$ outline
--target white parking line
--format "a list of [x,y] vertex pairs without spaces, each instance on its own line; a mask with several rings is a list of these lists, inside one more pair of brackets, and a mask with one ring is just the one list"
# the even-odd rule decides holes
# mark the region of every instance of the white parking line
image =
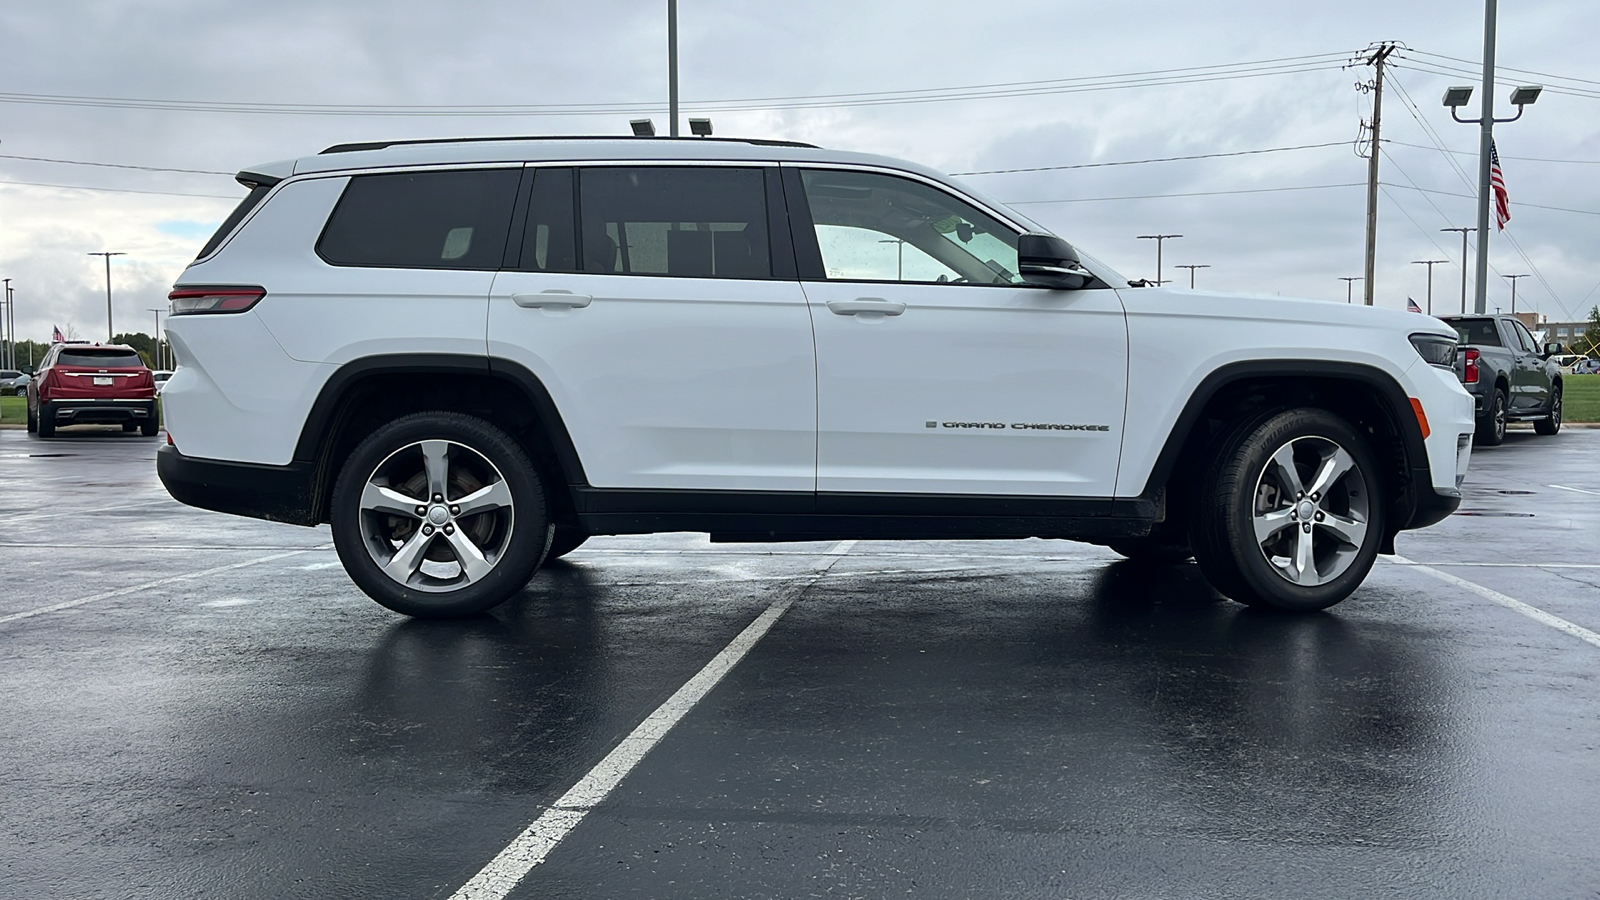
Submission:
[[162,506],[182,507],[175,501],[171,497],[113,506],[103,506],[74,509],[64,509],[51,512],[24,514],[7,519],[7,524],[11,525],[67,516],[84,516],[102,512],[121,511]]
[[720,680],[746,655],[803,592],[823,577],[857,542],[843,540],[822,554],[829,559],[813,568],[811,573],[776,600],[694,676],[642,722],[604,758],[453,895],[449,900],[502,900],[574,829]]
[[1396,555],[1393,561],[1425,573],[1485,598],[1548,626],[1600,648],[1600,633],[1589,630],[1516,599],[1472,582]]
[[1573,492],[1589,495],[1600,496],[1600,491],[1591,490],[1560,485],[1551,484],[1547,487]]
[[19,620],[63,610],[152,588],[261,564],[309,552],[330,549],[332,544],[317,547],[278,553],[246,561],[151,581],[17,613],[0,616],[0,625]]

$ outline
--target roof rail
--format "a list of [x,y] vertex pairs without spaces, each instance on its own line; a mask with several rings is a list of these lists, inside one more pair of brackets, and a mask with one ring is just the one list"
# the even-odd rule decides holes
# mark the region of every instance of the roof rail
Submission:
[[321,151],[318,155],[384,149],[396,146],[451,143],[528,141],[589,140],[654,140],[698,142],[716,141],[765,146],[817,149],[817,145],[801,142],[770,139],[718,137],[682,137],[676,138],[656,136],[643,138],[612,135],[542,135],[538,136],[509,136],[417,139],[345,143],[331,146]]

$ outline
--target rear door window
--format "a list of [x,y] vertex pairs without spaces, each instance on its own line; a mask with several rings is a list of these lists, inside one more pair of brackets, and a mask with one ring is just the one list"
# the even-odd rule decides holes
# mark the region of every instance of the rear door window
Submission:
[[520,176],[520,169],[482,169],[478,170],[391,173],[352,176],[316,247],[321,258],[334,265],[402,268],[498,270],[503,258]]
[[716,278],[767,279],[772,277],[764,174],[761,168],[722,167],[593,167],[579,173],[582,268],[586,272]]
[[1479,346],[1503,346],[1494,319],[1463,319],[1450,322],[1457,332],[1461,344]]

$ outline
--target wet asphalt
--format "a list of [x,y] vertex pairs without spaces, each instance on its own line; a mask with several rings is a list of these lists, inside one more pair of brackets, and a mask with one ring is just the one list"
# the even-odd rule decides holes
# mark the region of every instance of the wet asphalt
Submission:
[[1463,513],[1398,541],[1404,563],[1383,560],[1355,596],[1325,614],[1263,615],[1217,597],[1190,566],[1144,569],[1093,546],[1047,541],[854,544],[819,576],[834,545],[711,545],[699,534],[599,539],[543,571],[515,601],[470,622],[410,622],[371,603],[343,576],[324,529],[276,525],[185,508],[167,498],[154,473],[155,440],[69,428],[48,442],[7,428],[0,441],[0,898],[449,897],[778,598],[795,602],[747,655],[510,893],[511,898],[700,897],[1600,897],[1600,648],[1434,573],[1457,577],[1595,632],[1600,620],[1600,431],[1571,429],[1552,439],[1514,432],[1503,447],[1475,452]]

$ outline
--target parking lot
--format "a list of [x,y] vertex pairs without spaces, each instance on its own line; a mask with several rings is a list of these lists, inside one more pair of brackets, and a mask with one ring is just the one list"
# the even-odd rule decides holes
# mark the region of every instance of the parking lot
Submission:
[[108,430],[43,440],[0,429],[0,894],[15,897],[1153,897],[1596,896],[1595,820],[1600,807],[1600,430],[1571,429],[1551,439],[1516,430],[1502,447],[1475,453],[1462,513],[1406,536],[1351,599],[1321,615],[1265,615],[1217,598],[1191,566],[1146,569],[1095,546],[1050,541],[711,545],[700,534],[597,539],[540,573],[521,596],[488,616],[461,622],[408,621],[357,592],[340,567],[326,532],[207,513],[173,503],[154,476],[155,441]]

